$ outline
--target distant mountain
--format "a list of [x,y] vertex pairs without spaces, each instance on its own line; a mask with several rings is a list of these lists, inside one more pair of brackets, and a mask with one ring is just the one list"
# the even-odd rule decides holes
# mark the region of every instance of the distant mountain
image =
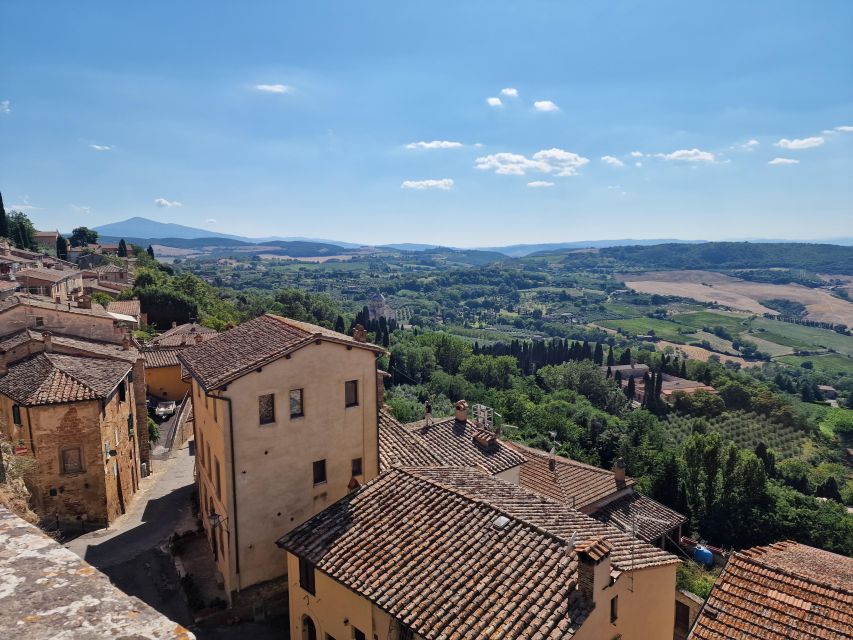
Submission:
[[397,243],[393,244],[378,245],[378,248],[383,249],[392,249],[402,251],[426,251],[438,248],[441,245],[411,243]]
[[484,251],[495,251],[511,257],[523,257],[535,253],[546,251],[557,251],[567,249],[598,248],[621,246],[645,246],[671,243],[686,244],[700,244],[707,241],[700,240],[656,239],[642,240],[626,239],[619,239],[615,240],[597,240],[536,244],[523,244],[495,247],[477,247]]
[[102,236],[141,240],[162,239],[204,239],[219,238],[235,240],[248,243],[260,244],[279,241],[284,242],[306,242],[330,244],[349,249],[363,246],[359,244],[317,238],[297,237],[286,237],[274,236],[255,238],[222,233],[173,223],[165,223],[141,217],[133,217],[126,220],[93,227]]

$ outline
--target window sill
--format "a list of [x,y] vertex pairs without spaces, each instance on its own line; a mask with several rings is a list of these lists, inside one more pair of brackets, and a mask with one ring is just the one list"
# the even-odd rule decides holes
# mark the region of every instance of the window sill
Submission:
[[345,409],[353,408],[356,407],[361,406],[357,403],[353,404],[351,404],[345,405]]
[[301,414],[292,414],[290,417],[291,420],[294,420],[299,419],[304,417],[306,415],[303,413],[299,413]]
[[313,486],[314,487],[322,487],[328,484],[328,481],[321,481],[323,482],[314,483]]

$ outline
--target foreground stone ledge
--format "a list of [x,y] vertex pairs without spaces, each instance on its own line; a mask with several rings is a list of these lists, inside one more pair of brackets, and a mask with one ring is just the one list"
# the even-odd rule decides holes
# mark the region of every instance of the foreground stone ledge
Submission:
[[0,638],[66,640],[108,638],[167,640],[192,640],[196,637],[186,629],[165,617],[140,600],[124,593],[111,584],[107,577],[38,529],[0,506]]

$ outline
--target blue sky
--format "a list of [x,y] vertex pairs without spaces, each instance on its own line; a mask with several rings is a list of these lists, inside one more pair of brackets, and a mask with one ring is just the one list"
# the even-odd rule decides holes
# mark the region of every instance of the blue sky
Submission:
[[137,215],[242,235],[310,236],[369,243],[409,241],[469,246],[611,238],[821,238],[853,234],[853,2],[495,2],[42,2],[30,0],[0,5],[0,185],[7,208],[22,206],[42,228],[93,226]]

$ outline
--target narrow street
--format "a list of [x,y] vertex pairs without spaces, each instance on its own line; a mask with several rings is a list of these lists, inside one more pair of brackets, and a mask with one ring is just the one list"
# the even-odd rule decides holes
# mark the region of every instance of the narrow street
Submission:
[[186,626],[193,622],[185,602],[171,557],[160,548],[170,535],[195,529],[195,521],[192,516],[190,498],[194,489],[193,466],[194,458],[189,456],[188,447],[184,447],[153,461],[153,474],[144,479],[127,512],[108,528],[88,533],[68,542],[65,546],[107,575],[122,590],[141,599],[174,620]]

